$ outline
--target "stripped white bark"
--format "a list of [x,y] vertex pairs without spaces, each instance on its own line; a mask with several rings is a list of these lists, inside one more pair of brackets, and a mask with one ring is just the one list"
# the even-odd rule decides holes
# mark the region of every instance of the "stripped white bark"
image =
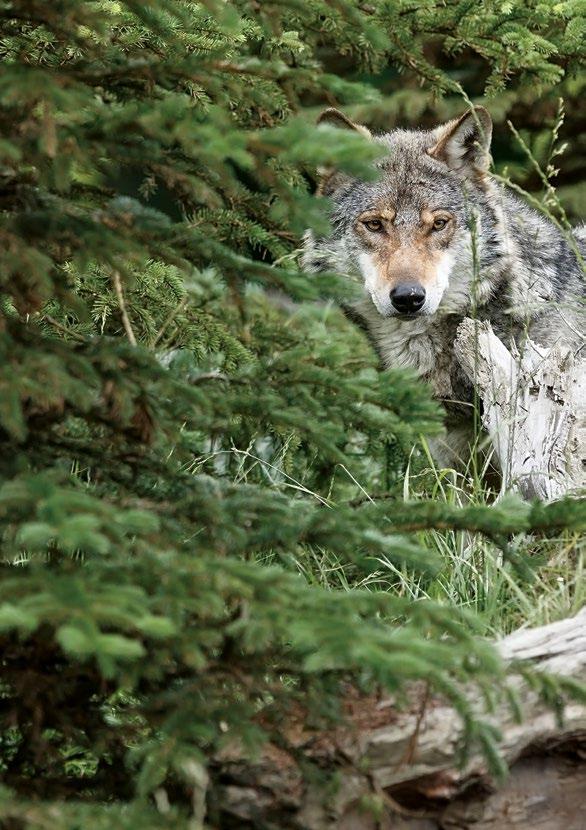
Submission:
[[466,374],[476,388],[483,403],[483,424],[491,439],[503,476],[504,489],[517,488],[526,498],[554,499],[570,493],[575,493],[586,487],[586,362],[575,357],[571,348],[561,345],[547,350],[528,340],[521,353],[515,348],[511,353],[493,332],[490,323],[467,318],[460,324],[455,344],[456,354]]

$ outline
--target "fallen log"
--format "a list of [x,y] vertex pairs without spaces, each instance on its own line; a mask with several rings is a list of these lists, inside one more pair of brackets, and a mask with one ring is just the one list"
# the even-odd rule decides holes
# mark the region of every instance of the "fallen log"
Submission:
[[[575,702],[567,706],[562,724],[525,680],[515,680],[523,706],[523,722],[517,722],[504,700],[490,717],[502,734],[501,752],[511,769],[505,782],[498,786],[489,773],[485,757],[479,752],[471,756],[463,768],[458,767],[458,751],[463,737],[461,720],[452,707],[443,700],[429,697],[420,685],[413,688],[410,707],[399,709],[392,700],[355,699],[348,724],[332,732],[315,734],[301,722],[283,726],[288,748],[268,746],[259,762],[252,764],[230,756],[221,759],[221,785],[215,795],[223,818],[221,827],[290,828],[309,830],[465,830],[580,830],[586,826],[586,815],[583,804],[586,787],[586,706]],[[539,628],[517,632],[499,642],[498,648],[506,661],[529,661],[535,668],[586,682],[586,610],[575,617]],[[324,772],[321,780],[303,775],[297,762],[300,756]],[[337,785],[330,793],[324,782],[334,773]]]
[[528,339],[520,351],[515,345],[510,352],[494,333],[489,322],[466,318],[459,326],[455,343],[455,352],[462,367],[478,393],[483,405],[483,425],[491,439],[502,474],[504,490],[517,489],[524,497],[551,500],[586,488],[586,362],[575,355],[570,347],[559,344],[550,349],[543,348]]

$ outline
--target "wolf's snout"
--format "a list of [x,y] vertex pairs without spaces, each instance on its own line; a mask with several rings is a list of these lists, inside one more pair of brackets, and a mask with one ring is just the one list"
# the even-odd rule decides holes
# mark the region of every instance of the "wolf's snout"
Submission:
[[424,287],[416,283],[401,283],[393,288],[390,293],[390,299],[395,309],[399,312],[405,314],[412,314],[417,312],[424,306],[426,294]]

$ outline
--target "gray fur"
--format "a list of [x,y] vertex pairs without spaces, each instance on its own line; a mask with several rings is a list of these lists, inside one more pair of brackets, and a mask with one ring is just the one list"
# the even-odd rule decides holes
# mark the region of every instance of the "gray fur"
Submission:
[[[309,271],[336,270],[360,285],[361,297],[347,310],[367,331],[385,367],[409,367],[431,384],[434,396],[446,405],[454,429],[459,428],[457,422],[471,418],[472,391],[454,356],[453,344],[458,324],[465,315],[490,320],[497,335],[507,344],[512,340],[521,345],[526,336],[547,347],[561,339],[579,349],[585,342],[586,292],[583,268],[569,241],[553,222],[540,214],[484,172],[481,151],[482,138],[476,128],[469,128],[452,154],[440,159],[428,155],[446,130],[445,126],[433,131],[396,130],[372,138],[389,149],[388,155],[376,163],[382,174],[376,182],[364,182],[341,175],[334,175],[324,190],[332,199],[332,234],[327,238],[315,239],[307,233],[303,263]],[[405,320],[374,304],[372,294],[365,286],[359,258],[366,248],[355,228],[358,215],[382,203],[394,210],[393,233],[400,234],[406,249],[423,209],[447,209],[453,216],[455,230],[447,248],[452,263],[447,280],[447,286],[435,311]],[[586,254],[586,225],[574,233],[576,242]]]

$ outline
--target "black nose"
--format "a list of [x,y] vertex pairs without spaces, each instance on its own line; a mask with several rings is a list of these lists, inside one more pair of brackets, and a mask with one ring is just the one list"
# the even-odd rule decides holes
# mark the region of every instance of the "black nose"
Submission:
[[395,309],[401,313],[410,314],[417,312],[422,308],[425,302],[426,293],[424,288],[420,285],[416,283],[401,283],[392,289],[390,293],[390,298]]

